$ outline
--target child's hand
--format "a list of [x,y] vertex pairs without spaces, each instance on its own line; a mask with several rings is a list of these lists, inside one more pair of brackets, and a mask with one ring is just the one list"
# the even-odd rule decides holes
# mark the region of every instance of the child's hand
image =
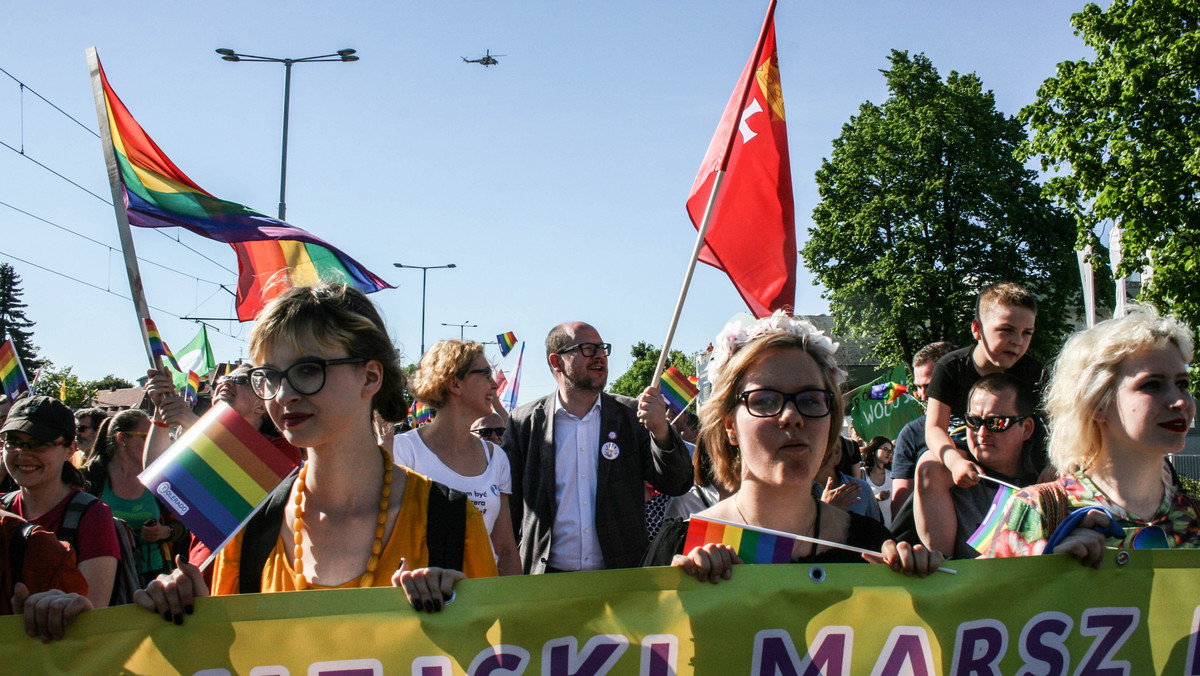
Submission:
[[981,481],[982,471],[977,465],[963,457],[955,450],[944,454],[944,460],[953,477],[955,485],[961,488],[968,488],[977,484]]

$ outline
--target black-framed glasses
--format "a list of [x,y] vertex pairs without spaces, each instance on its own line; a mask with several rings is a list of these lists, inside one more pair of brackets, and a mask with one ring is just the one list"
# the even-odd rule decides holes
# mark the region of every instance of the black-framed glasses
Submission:
[[44,452],[54,447],[61,445],[60,442],[45,442],[30,438],[20,439],[10,434],[4,436],[3,445],[5,451],[15,452],[19,450],[26,452],[33,452],[37,453]]
[[303,395],[313,395],[320,391],[325,383],[327,368],[334,365],[365,363],[369,359],[362,357],[348,357],[335,359],[308,358],[300,360],[282,371],[273,367],[255,367],[248,372],[249,383],[254,394],[262,400],[272,400],[279,392],[283,379],[287,379],[293,389]]
[[563,355],[578,350],[583,357],[588,358],[595,356],[597,350],[602,350],[606,356],[611,355],[611,344],[607,343],[580,343],[559,351],[558,354]]
[[757,417],[772,417],[780,415],[787,402],[791,401],[801,416],[808,418],[822,418],[830,415],[833,393],[827,390],[813,389],[790,393],[765,388],[742,392],[737,398],[744,403],[750,415]]
[[990,431],[995,432],[1005,431],[1025,420],[1030,416],[993,416],[983,417],[968,414],[964,416],[964,422],[971,430],[978,430],[981,428],[985,428]]
[[468,377],[473,374],[484,374],[491,378],[492,374],[492,370],[489,368],[479,368],[466,371],[461,377],[464,379]]
[[230,384],[242,386],[246,386],[250,384],[250,377],[248,373],[243,373],[245,374],[223,376],[217,380],[217,385],[220,386],[226,384]]
[[505,431],[505,427],[486,427],[482,428],[472,429],[471,432],[482,439],[494,438],[497,439],[502,439]]

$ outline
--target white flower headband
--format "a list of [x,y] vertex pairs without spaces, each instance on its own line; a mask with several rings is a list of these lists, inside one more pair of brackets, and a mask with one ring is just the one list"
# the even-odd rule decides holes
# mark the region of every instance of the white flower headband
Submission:
[[782,310],[777,310],[770,316],[755,320],[747,326],[740,320],[730,321],[715,339],[707,369],[707,375],[710,382],[715,381],[723,368],[741,347],[753,340],[773,333],[790,333],[803,338],[809,346],[810,351],[829,356],[827,366],[831,367],[834,382],[840,383],[846,378],[846,372],[836,366],[834,355],[840,345],[807,320],[790,316]]

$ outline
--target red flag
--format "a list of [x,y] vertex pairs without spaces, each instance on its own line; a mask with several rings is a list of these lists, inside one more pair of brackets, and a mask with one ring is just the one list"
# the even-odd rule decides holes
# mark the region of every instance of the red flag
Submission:
[[700,260],[726,272],[756,318],[765,316],[777,309],[794,306],[797,254],[793,200],[784,108],[780,84],[773,20],[775,0],[771,1],[757,47],[744,69],[708,149],[687,201],[687,211],[697,229],[701,227],[704,213],[719,172],[725,171],[712,212]]

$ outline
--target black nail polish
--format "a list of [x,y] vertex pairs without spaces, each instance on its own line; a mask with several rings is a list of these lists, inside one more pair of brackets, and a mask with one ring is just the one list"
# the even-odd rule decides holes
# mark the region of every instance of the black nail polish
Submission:
[[419,612],[423,609],[420,601],[418,600],[414,600],[413,602],[412,600],[412,605],[415,610]]
[[186,605],[184,608],[185,613],[188,615],[192,615],[194,611],[194,607],[191,605]]
[[166,621],[171,621],[171,615],[170,611],[164,611],[163,614],[163,619]]
[[441,601],[435,601],[434,604],[434,612],[439,612],[441,611],[443,606]]
[[173,621],[175,625],[180,625],[183,623],[183,619],[182,615],[178,614],[174,614],[176,615],[173,615]]
[[434,607],[432,601],[428,600],[424,602],[424,607],[425,611],[430,613],[434,612]]

